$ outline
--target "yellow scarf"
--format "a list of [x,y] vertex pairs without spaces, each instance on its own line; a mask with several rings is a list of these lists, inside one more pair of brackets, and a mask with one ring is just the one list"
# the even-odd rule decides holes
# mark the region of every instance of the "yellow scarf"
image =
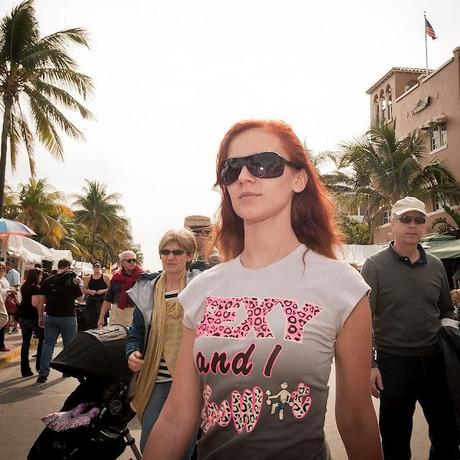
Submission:
[[[182,337],[182,328],[183,310],[177,298],[165,300],[166,284],[166,273],[162,272],[155,286],[151,323],[150,335],[147,348],[144,353],[144,363],[139,373],[131,406],[137,413],[142,421],[143,414],[153,392],[161,358],[163,357],[171,375],[174,379],[178,353],[180,348]],[[185,287],[185,277],[181,282],[179,292]]]

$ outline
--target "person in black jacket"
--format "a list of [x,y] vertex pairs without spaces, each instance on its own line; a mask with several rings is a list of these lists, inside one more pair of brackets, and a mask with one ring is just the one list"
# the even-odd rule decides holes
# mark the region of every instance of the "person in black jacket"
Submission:
[[39,323],[40,327],[44,327],[44,340],[40,363],[40,368],[37,383],[45,383],[49,374],[51,361],[55,345],[60,333],[62,336],[64,348],[73,340],[77,333],[77,320],[75,314],[75,299],[83,301],[83,293],[81,287],[76,279],[77,275],[70,269],[70,260],[63,259],[58,262],[58,270],[56,274],[51,276],[45,280],[41,287],[37,308],[39,317]]
[[21,350],[21,373],[22,377],[32,376],[33,373],[29,363],[29,352],[32,335],[34,332],[38,339],[38,343],[36,359],[36,370],[39,371],[41,354],[44,336],[44,330],[39,326],[38,322],[37,301],[40,294],[40,286],[42,275],[42,269],[34,268],[27,272],[25,281],[21,287],[21,294],[22,298],[19,310],[19,322],[23,340]]

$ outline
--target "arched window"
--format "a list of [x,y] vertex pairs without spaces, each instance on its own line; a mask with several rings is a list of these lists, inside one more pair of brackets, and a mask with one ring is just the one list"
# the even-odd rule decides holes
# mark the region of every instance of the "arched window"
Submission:
[[391,121],[393,117],[392,116],[392,89],[390,85],[387,85],[385,92],[385,99],[384,104],[385,102],[385,119],[389,121]]
[[379,98],[377,94],[375,94],[373,102],[373,108],[374,120],[377,124],[379,121],[380,117]]

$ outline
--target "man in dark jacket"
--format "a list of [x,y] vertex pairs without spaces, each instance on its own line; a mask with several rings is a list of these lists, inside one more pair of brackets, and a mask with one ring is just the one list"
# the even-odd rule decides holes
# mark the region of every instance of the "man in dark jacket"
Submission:
[[58,262],[58,270],[56,274],[49,277],[44,281],[41,287],[38,307],[39,321],[39,325],[44,328],[44,339],[40,363],[39,375],[37,379],[37,383],[42,383],[46,382],[50,371],[50,366],[55,346],[60,333],[62,336],[64,348],[73,340],[77,333],[77,320],[75,314],[75,299],[83,300],[83,293],[81,287],[76,279],[76,274],[70,270],[70,260],[63,259]]

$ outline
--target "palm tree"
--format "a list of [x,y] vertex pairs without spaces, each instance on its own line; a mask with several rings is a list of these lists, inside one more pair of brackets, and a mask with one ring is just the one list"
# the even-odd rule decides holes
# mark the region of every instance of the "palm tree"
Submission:
[[4,191],[4,215],[3,217],[14,220],[17,218],[18,211],[17,200],[17,195],[10,186],[5,184]]
[[66,230],[60,221],[63,218],[69,218],[73,216],[73,212],[65,201],[65,197],[61,192],[55,191],[51,188],[45,179],[37,179],[31,178],[28,183],[20,185],[18,194],[16,219],[24,223],[33,229],[39,237],[42,243],[47,243],[55,248],[59,247],[60,242],[66,234]]
[[118,214],[125,209],[118,202],[121,196],[117,193],[108,193],[105,185],[95,181],[86,180],[86,185],[83,189],[83,194],[75,196],[76,200],[72,205],[78,207],[75,211],[75,222],[86,226],[89,231],[91,241],[89,251],[92,257],[94,257],[97,240],[106,245],[114,239],[119,242],[121,236],[128,236],[129,234],[127,221]]
[[422,200],[434,202],[440,197],[456,203],[460,198],[459,186],[450,170],[439,161],[425,162],[426,134],[419,135],[416,131],[399,141],[396,137],[394,123],[375,125],[363,137],[342,145],[342,150],[336,157],[337,169],[334,173],[322,175],[323,179],[335,196],[342,209],[346,212],[359,207],[365,210],[364,219],[369,224],[370,242],[372,242],[374,230],[382,221],[383,214],[399,199],[408,195],[417,197]]
[[[83,119],[91,118],[92,114],[70,94],[75,92],[85,100],[93,86],[90,77],[78,72],[77,62],[68,54],[67,47],[70,43],[88,47],[87,33],[81,27],[56,32],[41,38],[32,0],[25,0],[0,22],[0,94],[3,107],[3,121],[1,137],[0,174],[0,218],[3,214],[5,177],[8,143],[10,152],[12,169],[16,164],[16,158],[20,144],[23,144],[27,153],[32,177],[35,175],[34,149],[35,139],[44,145],[56,159],[63,159],[64,149],[58,130],[74,138],[84,138],[81,132],[64,114],[59,107],[78,112]],[[35,136],[29,123],[29,118],[33,121]],[[28,118],[24,106],[28,106]]]

